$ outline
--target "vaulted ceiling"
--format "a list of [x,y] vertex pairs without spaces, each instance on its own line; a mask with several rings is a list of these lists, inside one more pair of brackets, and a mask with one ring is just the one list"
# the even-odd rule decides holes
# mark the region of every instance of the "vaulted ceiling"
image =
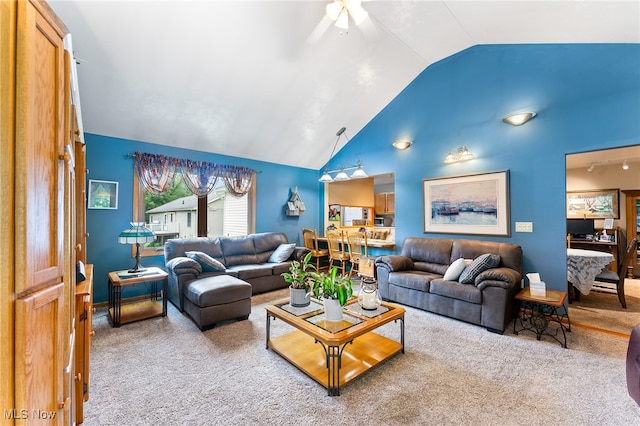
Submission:
[[[327,161],[338,130],[344,126],[350,139],[427,66],[462,50],[478,44],[558,43],[640,43],[640,1],[363,1],[369,17],[358,27],[352,21],[346,33],[323,19],[328,1],[114,1],[66,0],[48,2],[71,31],[78,72],[83,126],[85,132],[315,169],[321,168]],[[342,137],[338,149],[348,140]]]

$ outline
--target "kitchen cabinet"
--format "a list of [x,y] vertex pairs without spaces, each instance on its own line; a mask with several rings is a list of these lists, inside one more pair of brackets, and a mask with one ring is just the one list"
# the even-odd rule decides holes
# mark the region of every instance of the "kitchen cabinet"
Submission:
[[375,214],[378,215],[390,214],[394,214],[395,210],[395,193],[391,192],[385,192],[381,193],[375,193]]

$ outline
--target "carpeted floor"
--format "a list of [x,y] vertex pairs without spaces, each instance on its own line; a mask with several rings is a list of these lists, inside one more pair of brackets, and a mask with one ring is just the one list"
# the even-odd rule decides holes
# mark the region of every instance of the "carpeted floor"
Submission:
[[616,294],[597,292],[592,292],[588,295],[581,295],[579,301],[575,301],[569,305],[569,315],[573,324],[606,331],[623,334],[628,336],[635,325],[640,324],[640,279],[626,279],[625,284],[625,298],[627,305],[627,309],[623,309],[618,299]]
[[[95,336],[92,348],[90,400],[85,405],[85,425],[285,425],[338,424],[361,425],[464,425],[621,425],[640,424],[640,409],[627,394],[625,372],[626,338],[576,327],[568,336],[568,350],[549,339],[538,340],[529,333],[497,335],[478,327],[411,308],[406,313],[406,353],[397,356],[343,388],[341,397],[329,397],[325,388],[309,378],[265,346],[265,303],[287,295],[287,289],[252,297],[253,310],[249,320],[230,323],[202,333],[189,319],[170,304],[168,317],[151,319],[115,328],[109,326],[102,309],[94,317]],[[272,335],[285,334],[291,328],[280,321],[272,321]],[[398,338],[398,324],[383,326],[380,333]]]

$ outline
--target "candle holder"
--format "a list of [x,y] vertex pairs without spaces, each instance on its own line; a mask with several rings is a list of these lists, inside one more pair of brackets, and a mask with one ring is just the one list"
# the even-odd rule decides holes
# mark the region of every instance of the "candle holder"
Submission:
[[362,277],[361,282],[360,289],[357,300],[362,309],[367,310],[376,310],[380,306],[381,302],[377,286],[377,282],[374,278],[366,277]]

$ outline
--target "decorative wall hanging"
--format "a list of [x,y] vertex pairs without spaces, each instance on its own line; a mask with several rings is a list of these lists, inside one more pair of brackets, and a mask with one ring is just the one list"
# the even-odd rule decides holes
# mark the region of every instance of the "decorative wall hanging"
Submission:
[[88,209],[117,209],[118,205],[118,182],[113,181],[93,180],[89,180],[88,197]]
[[424,229],[424,233],[444,233],[510,236],[509,219],[509,170],[504,171],[449,177],[423,179]]
[[306,208],[304,203],[299,196],[297,186],[296,186],[292,193],[290,198],[286,206],[286,215],[291,216],[299,216],[305,213]]

